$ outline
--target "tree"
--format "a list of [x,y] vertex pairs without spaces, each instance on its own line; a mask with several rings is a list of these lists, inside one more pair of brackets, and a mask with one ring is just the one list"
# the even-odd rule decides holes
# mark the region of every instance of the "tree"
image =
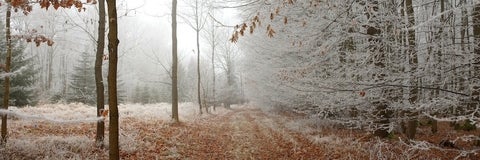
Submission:
[[108,16],[109,21],[108,22],[109,29],[108,38],[109,63],[108,74],[108,85],[109,109],[110,113],[109,118],[110,118],[109,125],[109,160],[119,160],[119,118],[117,96],[117,74],[118,52],[118,44],[119,46],[118,34],[116,0],[107,0]]
[[[480,60],[480,23],[477,22],[480,22],[480,4],[476,4],[474,7],[473,14],[472,13],[474,23],[473,28],[473,33],[477,45],[475,46],[474,47],[474,54],[475,56],[473,60],[473,66],[474,64],[473,72],[474,70],[473,76],[477,79],[474,81],[472,81],[472,87],[470,95],[471,100],[469,108],[478,108],[480,100],[480,86],[478,80],[479,75],[480,77],[480,64],[479,66]],[[477,146],[480,146],[480,140],[477,140]]]
[[[11,11],[12,7],[15,8],[15,12],[18,8],[22,9],[25,15],[29,13],[33,8],[29,1],[23,0],[7,0],[6,3],[7,7],[6,18],[6,36],[7,48],[6,46],[7,53],[5,65],[5,72],[10,72],[11,59],[12,51],[12,42],[11,44],[12,38],[10,25],[11,17]],[[56,0],[50,0],[48,1],[42,1],[38,4],[43,8],[48,9],[52,5],[56,10],[60,7],[65,8],[70,8],[73,6],[80,11],[81,11],[83,7],[83,3],[77,0],[73,1],[73,0],[68,2],[64,1]],[[42,35],[17,35],[24,39],[28,42],[35,42],[38,47],[42,43],[47,43],[48,47],[53,45],[53,40],[49,39]],[[3,109],[8,109],[9,100],[10,92],[10,81],[9,76],[5,76],[3,104]],[[2,115],[1,137],[0,144],[5,144],[7,140],[7,115]],[[88,0],[87,3],[94,3],[94,1]]]
[[136,87],[135,87],[133,103],[147,104],[150,103],[151,98],[151,94],[150,87],[149,88],[146,84],[140,85],[137,83]]
[[77,66],[75,68],[70,85],[70,95],[68,101],[71,102],[80,102],[85,104],[92,105],[96,102],[94,95],[95,95],[95,81],[94,66],[92,57],[90,56],[88,52],[83,52]]
[[202,105],[201,96],[201,82],[200,61],[200,33],[203,29],[206,23],[207,15],[205,14],[209,11],[204,11],[208,8],[207,7],[205,2],[199,4],[198,0],[195,0],[194,6],[190,6],[193,8],[193,15],[186,17],[192,17],[194,18],[193,22],[191,22],[186,18],[184,18],[186,22],[191,28],[195,30],[196,34],[196,38],[197,56],[197,97],[199,108],[200,114],[202,114],[202,109],[203,109]]
[[[104,58],[105,32],[105,0],[99,0],[99,8],[98,35],[95,64],[95,75],[96,93],[97,115],[97,116],[101,116],[101,111],[104,110],[105,99],[104,90],[104,85],[102,73],[102,66]],[[96,142],[102,146],[103,146],[104,134],[104,121],[98,121],[97,124]]]
[[235,61],[237,57],[238,53],[238,51],[234,46],[233,44],[227,44],[222,47],[221,53],[217,56],[220,67],[223,71],[225,76],[226,81],[225,86],[221,91],[223,96],[221,97],[225,107],[230,109],[231,104],[238,102],[239,93],[238,95],[239,88],[237,84],[237,80],[235,68]]
[[[5,35],[6,41],[6,56],[4,72],[9,73],[10,71],[11,60],[12,54],[12,41],[10,24],[11,20],[11,8],[12,8],[10,4],[7,4],[6,21],[6,31]],[[2,108],[6,110],[8,109],[10,92],[10,78],[9,76],[5,76],[4,87],[3,106]],[[4,145],[7,141],[7,115],[2,115],[1,137],[0,144]]]
[[179,123],[178,106],[178,97],[177,76],[178,63],[177,52],[177,0],[172,0],[172,25],[171,23],[172,29],[172,73],[171,71],[172,77],[171,76],[172,84],[172,92],[171,97],[172,95],[172,118],[175,122]]
[[[13,40],[12,43],[13,48],[12,49],[12,59],[11,70],[16,74],[12,77],[11,81],[10,99],[9,106],[17,106],[34,105],[35,103],[33,85],[35,82],[36,71],[33,65],[33,57],[26,57],[24,50],[25,48],[23,44],[18,44],[21,42],[17,40]],[[0,46],[5,46],[0,48],[6,48],[5,43],[4,39],[0,39]],[[1,88],[0,96],[3,97],[4,93],[4,87]],[[0,57],[1,59],[5,59],[6,54],[1,54]],[[0,83],[4,84],[4,81],[0,79]],[[0,34],[4,34],[4,33],[0,31]]]
[[214,18],[215,14],[215,10],[213,9],[212,9],[209,14],[211,23],[210,30],[207,30],[205,35],[204,36],[204,37],[208,42],[211,48],[211,58],[212,78],[212,93],[211,102],[213,106],[213,110],[215,111],[217,102],[216,97],[216,75],[215,68],[216,70],[215,63],[215,59],[217,47],[219,44],[220,38],[218,32],[217,34],[217,29],[215,25],[216,23],[216,19]]
[[[117,102],[120,103],[124,103],[126,100],[126,96],[125,83],[123,80],[121,72],[118,72],[117,75]],[[104,87],[104,101],[107,102],[109,101],[108,92],[108,83],[106,82],[105,81],[103,85]],[[108,66],[104,66],[103,70],[106,71],[103,75],[107,75],[103,77],[103,79],[107,79],[108,77]]]
[[[418,57],[416,51],[416,44],[415,31],[413,30],[408,30],[407,33],[408,40],[408,44],[409,48],[407,49],[409,57],[410,77],[410,95],[409,99],[410,105],[415,106],[418,100],[419,95],[417,85],[418,87],[418,79],[416,75],[414,74],[417,72],[418,64]],[[410,114],[410,118],[408,121],[407,136],[410,139],[414,139],[415,137],[417,125],[417,121],[415,117],[419,114],[414,112]],[[405,3],[408,22],[408,28],[415,26],[415,18],[413,5],[412,0],[406,0]]]

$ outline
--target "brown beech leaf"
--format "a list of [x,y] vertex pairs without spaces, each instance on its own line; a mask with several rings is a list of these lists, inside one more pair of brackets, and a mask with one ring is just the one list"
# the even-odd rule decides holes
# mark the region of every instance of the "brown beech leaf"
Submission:
[[47,45],[49,46],[53,46],[54,42],[53,40],[49,39],[47,41]]

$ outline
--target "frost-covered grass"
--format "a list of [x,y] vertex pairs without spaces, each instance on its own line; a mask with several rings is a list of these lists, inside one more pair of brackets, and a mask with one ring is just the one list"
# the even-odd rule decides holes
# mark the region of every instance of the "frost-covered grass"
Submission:
[[105,154],[101,152],[95,152],[96,148],[95,143],[92,139],[85,136],[45,136],[43,137],[33,137],[11,138],[8,142],[5,148],[0,148],[1,156],[0,154],[0,159],[50,159],[54,160],[59,159],[98,159],[105,156]]
[[[377,139],[367,131],[342,127],[332,121],[281,111],[277,111],[266,109],[257,109],[251,105],[233,106],[230,110],[220,107],[212,113],[199,115],[197,106],[193,103],[184,103],[179,106],[180,118],[183,123],[177,124],[171,123],[171,105],[163,104],[128,104],[119,106],[120,118],[120,150],[122,159],[176,159],[206,157],[213,155],[220,156],[215,158],[228,157],[240,159],[257,159],[288,156],[292,158],[307,157],[317,157],[313,159],[452,159],[457,156],[461,158],[478,158],[479,149],[472,146],[472,141],[462,143],[460,138],[456,143],[461,149],[446,148],[439,146],[437,142],[449,136],[454,137],[460,135],[478,135],[478,132],[451,131],[446,123],[440,123],[439,132],[434,135],[428,132],[427,126],[421,126],[417,132],[418,140],[410,143],[404,142],[405,138],[401,135],[394,135],[389,139]],[[8,125],[9,137],[5,147],[0,147],[0,160],[7,159],[108,159],[108,125],[106,125],[105,149],[100,149],[95,145],[96,121],[103,120],[108,124],[108,116],[104,118],[96,118],[96,107],[79,104],[50,104],[33,107],[17,108],[13,107],[8,111],[0,111],[9,114],[9,121]]]
[[[96,109],[95,107],[82,104],[44,104],[46,105],[35,106],[31,106],[20,108],[10,106],[9,111],[19,118],[25,120],[33,120],[48,121],[60,123],[67,123],[74,120],[79,123],[82,122],[91,123],[86,119],[96,118]],[[118,106],[120,118],[130,118],[147,119],[152,118],[164,120],[168,120],[171,119],[171,104],[163,103],[157,104],[122,104]],[[189,120],[194,115],[198,115],[198,109],[194,103],[181,103],[179,106],[179,114],[181,119]],[[108,104],[104,107],[108,110]]]
[[[104,118],[96,116],[96,107],[82,104],[44,104],[46,105],[32,106],[20,108],[14,107],[10,107],[8,111],[1,111],[0,113],[9,115],[8,127],[9,137],[6,146],[0,148],[0,159],[103,159],[108,157],[108,150],[97,149],[94,139],[97,121],[104,121],[108,124],[108,116]],[[120,118],[120,146],[123,154],[130,154],[153,145],[146,141],[141,141],[143,137],[139,133],[139,129],[146,123],[158,123],[158,130],[168,125],[171,120],[171,104],[163,103],[157,104],[123,104],[118,106]],[[192,103],[180,103],[179,109],[180,120],[184,122],[188,121],[192,121],[206,116],[198,116],[198,106]],[[105,145],[108,146],[108,125],[106,125],[106,130]],[[225,110],[220,109],[215,113],[221,113]]]

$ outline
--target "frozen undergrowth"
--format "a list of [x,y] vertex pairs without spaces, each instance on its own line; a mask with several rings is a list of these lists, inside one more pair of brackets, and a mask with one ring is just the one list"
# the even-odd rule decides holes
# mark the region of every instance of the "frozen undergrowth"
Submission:
[[[9,134],[11,135],[6,146],[0,149],[0,159],[9,159],[17,157],[25,159],[97,159],[107,156],[108,151],[96,152],[95,142],[92,136],[94,134],[81,136],[77,133],[71,133],[71,135],[52,133],[30,133],[31,128],[45,127],[45,125],[54,126],[53,130],[49,130],[49,132],[55,132],[56,127],[59,131],[68,126],[72,126],[81,127],[80,124],[90,124],[86,126],[93,131],[97,120],[106,120],[107,124],[109,120],[102,117],[96,117],[96,107],[80,104],[46,104],[37,106],[19,108],[15,107],[11,107],[6,111],[0,111],[0,114],[8,114],[9,118]],[[148,141],[139,141],[138,128],[141,122],[169,122],[171,119],[171,104],[164,103],[143,105],[139,104],[123,104],[118,106],[120,118],[120,147],[123,153],[128,154],[133,153],[144,147],[148,147]],[[192,103],[181,103],[179,106],[179,113],[181,121],[192,121],[198,119],[198,106]],[[225,110],[220,108],[214,113],[224,114]],[[107,128],[105,145],[108,147],[108,125]],[[165,127],[163,124],[157,127]],[[2,157],[7,154],[9,157]]]
[[[95,123],[96,121],[101,119],[96,117],[96,109],[95,107],[82,104],[48,104],[32,107],[26,107],[20,108],[14,107],[10,107],[8,111],[4,111],[0,113],[6,113],[10,116],[25,121],[44,121],[54,123]],[[123,104],[118,106],[120,119],[127,118],[134,118],[142,120],[158,119],[163,120],[171,120],[171,104],[163,103],[157,104],[148,104],[144,105],[138,104]],[[198,109],[194,103],[181,103],[179,106],[179,114],[181,119],[190,120],[198,114]],[[104,107],[108,109],[108,105]]]
[[8,143],[4,148],[0,148],[1,155],[9,155],[9,157],[0,157],[0,159],[15,159],[15,157],[21,157],[21,159],[43,159],[47,160],[74,159],[99,159],[99,157],[104,157],[104,155],[95,154],[94,150],[96,149],[94,140],[89,138],[85,136],[70,136],[66,137],[62,136],[47,136],[43,137],[24,137],[21,139],[9,139]]
[[[232,134],[232,139],[239,139],[238,146],[252,149],[258,139],[252,134],[263,135],[267,142],[271,141],[269,145],[276,149],[282,149],[282,143],[292,145],[286,147],[295,150],[291,153],[299,153],[314,146],[321,147],[321,154],[336,159],[397,159],[402,156],[406,159],[429,159],[443,156],[436,156],[445,150],[439,147],[430,147],[435,153],[423,150],[391,140],[383,140],[366,137],[363,133],[340,129],[332,126],[330,122],[321,119],[280,113],[269,110],[262,110],[262,112],[250,105],[234,106],[230,109],[219,108],[215,111],[209,114],[198,115],[198,107],[192,103],[180,104],[181,120],[187,124],[186,126],[193,124],[200,127],[214,126],[227,117],[232,117],[235,121],[233,128],[243,126],[243,129],[237,128],[239,134]],[[94,137],[96,124],[88,120],[96,115],[94,107],[81,104],[73,104],[69,105],[46,105],[34,107],[18,108],[13,107],[8,112],[14,113],[17,117],[9,118],[9,131],[10,135],[6,148],[0,148],[0,159],[59,159],[105,159],[108,155],[108,150],[100,150],[95,147]],[[133,104],[119,106],[120,116],[120,150],[126,157],[149,158],[153,155],[160,159],[169,158],[173,159],[177,158],[188,157],[182,150],[191,143],[181,140],[184,135],[205,137],[203,130],[197,135],[190,135],[190,131],[184,126],[176,126],[171,129],[170,118],[170,104],[156,104],[146,105]],[[478,150],[465,150],[465,156],[458,155],[465,158],[475,154]],[[158,145],[153,142],[163,142],[164,150],[158,150]],[[449,153],[456,154],[461,153],[450,148]],[[162,131],[167,135],[159,136]],[[105,141],[106,149],[109,141]],[[247,149],[240,149],[241,153]],[[246,138],[251,141],[242,140]]]

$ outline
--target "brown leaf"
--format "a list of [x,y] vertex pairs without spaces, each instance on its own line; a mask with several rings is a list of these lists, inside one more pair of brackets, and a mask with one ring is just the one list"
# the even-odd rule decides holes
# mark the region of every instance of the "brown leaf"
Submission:
[[53,46],[54,42],[53,40],[49,39],[47,41],[47,45],[49,46]]

